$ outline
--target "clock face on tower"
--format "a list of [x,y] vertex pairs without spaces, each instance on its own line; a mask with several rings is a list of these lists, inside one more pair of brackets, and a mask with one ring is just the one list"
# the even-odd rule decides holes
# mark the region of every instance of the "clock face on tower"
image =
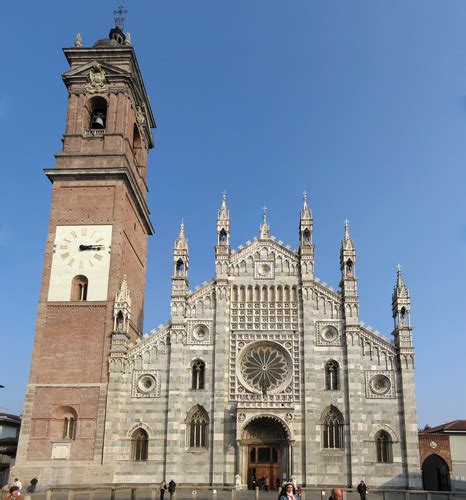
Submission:
[[53,252],[52,265],[48,298],[49,301],[70,301],[72,282],[75,277],[85,277],[88,283],[87,300],[107,300],[108,279],[110,260],[112,225],[82,225],[78,226],[57,226]]
[[103,261],[105,252],[110,249],[104,244],[105,240],[105,236],[99,232],[99,226],[81,226],[80,228],[71,230],[63,236],[56,243],[55,249],[58,253],[60,257],[70,268],[79,270],[90,269],[99,265]]

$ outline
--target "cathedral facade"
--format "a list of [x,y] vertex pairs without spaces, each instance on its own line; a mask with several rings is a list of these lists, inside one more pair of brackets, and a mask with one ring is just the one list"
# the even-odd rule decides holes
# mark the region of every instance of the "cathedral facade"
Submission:
[[56,155],[56,167],[45,171],[54,188],[30,380],[27,388],[17,460],[13,474],[25,480],[36,475],[42,485],[101,483],[155,483],[173,478],[179,484],[249,487],[261,479],[273,488],[287,478],[306,486],[355,486],[363,477],[374,488],[420,488],[419,456],[414,381],[414,352],[410,319],[410,295],[398,269],[392,304],[394,327],[392,341],[362,324],[359,315],[355,244],[345,223],[340,256],[341,290],[334,291],[314,275],[313,217],[305,195],[299,219],[299,247],[297,251],[271,236],[265,212],[256,238],[235,250],[230,247],[230,213],[224,196],[218,213],[214,279],[192,292],[188,287],[189,253],[183,223],[174,246],[170,321],[146,336],[142,335],[148,235],[153,233],[146,200],[147,152],[153,147],[152,133],[155,123],[137,60],[128,36],[117,26],[106,39],[97,41],[92,47],[83,47],[80,35],[74,47],[63,50],[71,67],[63,76],[69,95],[63,150]]

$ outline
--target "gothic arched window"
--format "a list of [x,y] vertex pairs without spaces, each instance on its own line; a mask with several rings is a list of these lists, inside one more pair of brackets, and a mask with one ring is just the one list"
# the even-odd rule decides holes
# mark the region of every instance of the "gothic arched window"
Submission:
[[329,360],[325,366],[325,390],[339,390],[340,386],[339,381],[339,364],[333,360]]
[[149,437],[147,433],[144,429],[140,428],[134,431],[131,437],[131,461],[146,461],[148,458],[148,445]]
[[200,360],[195,360],[192,365],[192,389],[204,389],[205,381],[205,363]]
[[187,445],[192,448],[207,448],[207,432],[209,420],[207,413],[201,406],[198,405],[189,412],[187,419],[188,429],[188,440]]
[[72,282],[71,293],[71,301],[86,301],[88,292],[88,278],[82,275],[78,275],[73,278]]
[[377,434],[375,438],[376,448],[376,457],[378,463],[393,463],[392,444],[392,439],[389,433],[381,429]]
[[330,406],[323,415],[322,420],[322,431],[323,435],[322,438],[323,448],[328,448],[332,449],[339,448],[343,448],[343,417],[337,408]]

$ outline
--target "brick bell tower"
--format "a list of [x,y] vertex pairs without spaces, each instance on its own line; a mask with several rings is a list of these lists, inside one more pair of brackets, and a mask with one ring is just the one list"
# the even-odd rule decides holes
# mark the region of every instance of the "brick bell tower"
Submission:
[[147,236],[153,234],[146,199],[147,154],[154,145],[151,130],[156,125],[129,34],[124,34],[120,16],[107,39],[98,40],[92,47],[83,47],[81,35],[77,35],[74,47],[63,50],[71,68],[62,77],[68,91],[67,115],[62,150],[56,154],[56,168],[44,170],[52,185],[52,201],[30,378],[26,394],[17,460],[13,475],[25,481],[36,475],[42,485],[87,482],[97,479],[108,480],[102,467],[102,456],[107,390],[108,358],[113,327],[114,299],[126,274],[127,287],[131,290],[131,318],[127,331],[128,338],[135,342],[142,332],[147,250]]

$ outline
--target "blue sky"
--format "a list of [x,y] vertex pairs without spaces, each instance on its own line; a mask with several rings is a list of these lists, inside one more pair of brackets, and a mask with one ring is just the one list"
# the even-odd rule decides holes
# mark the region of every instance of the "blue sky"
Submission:
[[[236,247],[258,234],[262,205],[267,204],[272,234],[296,248],[299,210],[306,189],[314,217],[317,277],[337,289],[339,281],[339,250],[344,218],[348,218],[357,249],[361,320],[389,336],[392,330],[391,295],[399,262],[412,297],[419,427],[466,417],[465,321],[466,219],[466,1],[398,0],[318,1],[238,0],[234,2],[206,0],[127,1],[126,29],[131,34],[158,125],[149,164],[149,202],[156,234],[150,241],[145,317],[145,332],[169,319],[170,273],[172,266],[172,245],[183,217],[190,246],[190,287],[212,278],[216,215],[223,189],[227,191],[232,221],[232,247]],[[83,0],[72,8],[69,2],[50,0],[45,3],[6,2],[2,7],[2,79],[0,87],[0,160],[3,171],[0,230],[0,252],[3,268],[1,342],[3,354],[0,375],[0,408],[20,413],[30,364],[52,187],[41,169],[54,166],[54,154],[60,149],[65,120],[66,90],[59,76],[68,68],[60,47],[71,46],[78,31],[86,46],[107,35],[119,2]]]

